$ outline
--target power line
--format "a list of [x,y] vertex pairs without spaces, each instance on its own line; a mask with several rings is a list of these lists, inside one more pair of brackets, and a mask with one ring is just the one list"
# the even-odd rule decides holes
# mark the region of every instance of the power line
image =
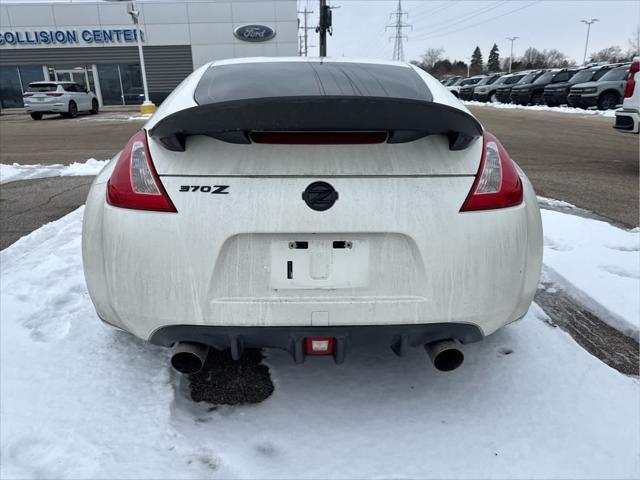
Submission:
[[403,35],[403,29],[408,28],[412,28],[412,25],[403,22],[403,17],[408,17],[408,13],[402,11],[401,0],[398,1],[396,12],[390,14],[391,18],[395,17],[395,22],[385,27],[385,30],[389,28],[395,28],[395,35],[389,38],[394,38],[394,46],[393,59],[397,61],[404,61],[404,54],[403,41],[408,39],[407,35]]
[[[455,21],[449,22],[441,22],[444,24],[431,30],[425,35],[422,37],[428,38],[435,34],[445,31],[454,26],[462,24],[479,16],[496,9],[508,3],[508,0],[500,0],[492,4],[469,12],[456,18]],[[419,35],[417,39],[423,39]]]
[[439,34],[426,36],[422,39],[427,39],[440,37],[450,35],[454,33],[481,25],[485,23],[493,21],[516,12],[522,10],[542,1],[543,0],[536,0],[528,4],[501,14],[470,25],[467,25],[463,27]]
[[308,10],[306,6],[303,11],[298,10],[298,13],[304,15],[304,21],[303,26],[298,27],[303,30],[303,34],[301,40],[300,56],[308,56],[308,30],[314,29],[314,27],[308,27],[308,15],[315,12]]

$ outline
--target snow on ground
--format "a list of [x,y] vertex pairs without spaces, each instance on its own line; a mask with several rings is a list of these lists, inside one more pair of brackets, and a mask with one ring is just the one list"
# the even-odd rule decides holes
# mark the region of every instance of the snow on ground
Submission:
[[56,164],[52,165],[43,165],[39,164],[31,165],[22,165],[15,163],[11,165],[7,164],[0,164],[0,184],[6,183],[14,181],[49,177],[68,176],[86,176],[97,175],[108,162],[110,160],[98,160],[91,158],[83,163],[75,162],[69,165]]
[[77,120],[82,121],[145,121],[151,118],[152,114],[126,114],[116,113],[104,112],[100,115],[96,116],[92,116],[78,117]]
[[544,265],[550,273],[550,280],[560,282],[574,299],[589,308],[615,328],[637,338],[640,332],[640,229],[626,230],[614,226],[606,222],[549,210],[541,210],[544,230]]
[[502,103],[497,103],[473,101],[462,101],[463,104],[467,106],[488,107],[502,109],[520,109],[536,111],[545,111],[570,114],[595,115],[606,117],[615,117],[615,110],[586,110],[567,106],[551,107],[544,105],[534,105],[530,106]]
[[[94,313],[83,279],[80,246],[82,208],[28,235],[0,253],[0,373],[2,381],[0,393],[0,478],[304,478],[357,477],[384,478],[637,478],[640,474],[640,383],[613,370],[580,348],[568,335],[544,322],[544,314],[535,304],[523,321],[508,326],[482,342],[467,346],[464,367],[448,374],[435,371],[423,351],[416,349],[404,358],[396,358],[387,347],[373,346],[353,352],[345,364],[337,367],[329,358],[310,358],[304,365],[295,365],[285,352],[268,351],[268,361],[276,387],[273,395],[260,405],[213,408],[188,401],[184,380],[168,368],[168,352],[101,324]],[[543,215],[561,252],[570,252],[558,231],[584,227],[551,211]],[[627,237],[607,236],[597,233],[603,248],[628,248]]]

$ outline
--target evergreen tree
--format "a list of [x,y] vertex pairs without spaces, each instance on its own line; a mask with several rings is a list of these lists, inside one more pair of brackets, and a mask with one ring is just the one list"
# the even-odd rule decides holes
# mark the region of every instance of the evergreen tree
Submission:
[[487,65],[489,72],[496,72],[500,71],[500,65],[499,50],[497,44],[494,44],[489,54],[488,61]]
[[483,59],[481,51],[478,45],[474,51],[471,58],[470,69],[470,75],[476,75],[482,73],[483,67]]

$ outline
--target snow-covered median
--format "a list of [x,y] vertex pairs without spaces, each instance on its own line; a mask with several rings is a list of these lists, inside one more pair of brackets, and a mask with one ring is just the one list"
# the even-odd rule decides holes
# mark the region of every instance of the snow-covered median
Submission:
[[[0,478],[314,478],[347,477],[408,478],[637,478],[640,473],[640,383],[613,370],[580,348],[568,335],[542,321],[545,314],[534,305],[523,321],[510,325],[480,343],[467,346],[464,367],[449,374],[436,372],[420,349],[412,350],[408,357],[398,358],[388,349],[374,346],[355,351],[341,367],[326,358],[310,358],[302,365],[295,365],[286,353],[268,351],[268,361],[276,387],[273,395],[260,405],[214,408],[189,401],[182,380],[168,369],[168,353],[101,324],[94,312],[83,279],[80,248],[82,208],[28,235],[0,253],[0,372],[2,381],[0,395]],[[578,228],[572,219],[555,218],[555,212],[544,212],[548,238],[566,238],[548,231]],[[621,246],[624,239],[599,236],[604,245]]]
[[461,102],[467,106],[482,107],[487,107],[501,109],[518,109],[536,111],[545,111],[568,114],[595,115],[606,117],[615,117],[615,110],[598,110],[590,109],[588,110],[566,106],[552,107],[544,105],[537,105],[527,106],[508,103],[497,103],[473,101],[463,101]]
[[549,279],[560,283],[574,299],[587,307],[615,328],[637,338],[640,331],[640,229],[624,230],[605,222],[549,210],[542,210],[544,233],[544,263]]
[[45,165],[37,164],[33,165],[7,164],[0,164],[0,184],[6,183],[19,180],[35,179],[39,178],[65,176],[88,176],[97,175],[108,162],[110,160],[97,160],[92,158],[83,163],[75,162],[69,165],[56,164],[52,165]]

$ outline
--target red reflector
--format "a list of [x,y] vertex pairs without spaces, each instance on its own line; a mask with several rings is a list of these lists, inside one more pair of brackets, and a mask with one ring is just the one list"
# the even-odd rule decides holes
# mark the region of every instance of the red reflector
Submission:
[[33,93],[29,92],[25,92],[27,93],[23,93],[23,97],[28,97],[33,96]]
[[285,132],[259,132],[255,131],[250,133],[250,138],[254,143],[267,144],[313,144],[317,145],[340,144],[371,144],[382,143],[386,141],[388,136],[386,132]]
[[46,93],[47,96],[59,97],[65,94],[63,93]]
[[334,353],[335,343],[335,338],[331,337],[308,337],[304,339],[304,351],[306,355],[331,355]]

